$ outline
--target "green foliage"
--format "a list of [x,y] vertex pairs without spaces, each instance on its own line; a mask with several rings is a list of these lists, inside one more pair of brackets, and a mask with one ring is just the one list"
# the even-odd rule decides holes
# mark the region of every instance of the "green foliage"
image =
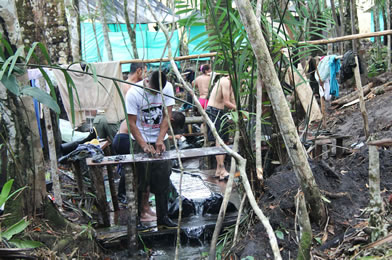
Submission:
[[256,259],[252,256],[245,256],[247,257],[240,259],[243,260],[252,260]]
[[276,229],[275,234],[278,239],[284,240],[284,233],[282,231],[278,230],[277,231]]
[[[35,248],[43,245],[39,242],[35,241],[24,240],[12,239],[14,235],[22,233],[28,226],[31,223],[24,218],[19,221],[11,226],[7,229],[3,231],[0,228],[0,240],[5,240],[17,247],[22,248]],[[9,199],[18,192],[19,192],[25,188],[19,189],[10,195],[11,188],[14,181],[13,178],[5,183],[2,189],[0,196],[0,207]]]
[[368,68],[368,77],[373,77],[378,75],[386,71],[387,69],[387,59],[384,58],[387,57],[387,47],[379,47],[375,46],[370,49],[370,60]]

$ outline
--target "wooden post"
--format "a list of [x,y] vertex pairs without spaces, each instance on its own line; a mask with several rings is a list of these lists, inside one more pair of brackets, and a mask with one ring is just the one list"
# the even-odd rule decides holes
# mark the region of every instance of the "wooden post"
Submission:
[[57,157],[56,153],[54,137],[52,124],[51,120],[50,111],[48,107],[44,106],[44,113],[46,132],[47,133],[48,147],[50,163],[50,168],[51,178],[53,182],[53,192],[55,200],[56,205],[60,207],[62,206],[61,189],[57,167]]
[[79,194],[83,196],[85,193],[83,181],[83,178],[82,173],[80,167],[80,161],[75,161],[71,163],[73,164],[72,165],[73,171],[74,172],[77,183],[78,189]]
[[107,169],[109,185],[111,193],[111,195],[114,211],[118,211],[119,209],[119,204],[114,183],[113,166],[111,165],[107,165]]
[[91,173],[91,177],[93,184],[94,189],[95,187],[95,194],[97,198],[97,207],[99,210],[101,214],[103,221],[104,226],[108,227],[110,226],[109,207],[108,203],[107,202],[106,193],[104,184],[104,180],[102,172],[103,168],[98,166],[92,166],[90,167]]
[[360,102],[360,108],[364,123],[364,130],[366,138],[368,139],[370,134],[369,129],[368,117],[364,98],[362,85],[360,75],[358,59],[357,54],[355,57],[356,66],[354,69],[355,78],[357,90]]
[[131,256],[137,254],[138,246],[138,235],[137,231],[138,215],[138,209],[137,186],[137,174],[133,174],[133,170],[131,164],[124,164],[124,171],[126,183],[127,210],[128,211],[127,224],[128,253],[130,257]]

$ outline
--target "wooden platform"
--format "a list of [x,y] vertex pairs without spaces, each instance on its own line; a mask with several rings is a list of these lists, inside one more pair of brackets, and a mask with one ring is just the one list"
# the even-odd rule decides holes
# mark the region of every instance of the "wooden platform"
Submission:
[[[150,156],[145,153],[123,155],[123,157],[113,156],[108,156],[104,157],[103,161],[99,163],[94,163],[91,158],[87,158],[87,165],[92,166],[101,166],[115,164],[125,164],[137,162],[150,162],[168,160],[177,159],[178,157],[177,151],[173,150],[164,152],[161,156],[155,156],[157,157]],[[222,155],[228,153],[221,147],[208,147],[204,148],[196,148],[183,150],[179,150],[179,155],[181,159],[185,159],[203,157],[207,156]],[[116,158],[123,158],[120,160],[116,160]]]

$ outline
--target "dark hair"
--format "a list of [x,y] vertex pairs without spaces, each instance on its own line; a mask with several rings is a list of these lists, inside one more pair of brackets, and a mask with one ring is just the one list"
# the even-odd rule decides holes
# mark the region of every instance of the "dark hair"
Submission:
[[160,86],[159,77],[161,77],[162,87],[163,88],[166,86],[167,78],[165,73],[161,71],[157,70],[156,70],[152,72],[149,77],[149,82],[150,86],[154,89],[159,90]]
[[182,112],[174,111],[172,113],[172,125],[174,134],[181,134],[184,132],[185,120],[185,116]]
[[141,68],[142,70],[146,65],[143,63],[131,63],[130,68],[130,74],[134,74],[137,70],[137,69]]
[[207,64],[205,65],[203,65],[202,68],[202,73],[205,74],[209,69],[210,71],[210,66]]

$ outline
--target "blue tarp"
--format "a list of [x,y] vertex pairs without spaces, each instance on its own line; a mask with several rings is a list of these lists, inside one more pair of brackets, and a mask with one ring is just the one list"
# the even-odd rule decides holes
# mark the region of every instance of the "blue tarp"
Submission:
[[[108,61],[106,50],[103,37],[102,26],[100,23],[95,23],[96,33],[96,39],[94,35],[93,27],[91,23],[81,23],[82,49],[82,57],[85,62],[93,62]],[[162,31],[154,32],[149,32],[146,24],[138,24],[136,28],[136,42],[139,58],[144,59],[152,59],[161,58],[166,44],[166,39]],[[110,30],[109,37],[111,44],[113,56],[113,59],[118,61],[123,60],[128,60],[133,59],[133,53],[128,33],[125,24],[110,24],[109,27]],[[178,32],[176,29],[171,39],[172,55],[177,57],[179,54],[179,37]],[[195,50],[196,45],[208,36],[204,36],[194,41],[189,44],[189,55],[205,53],[207,51]],[[191,38],[205,30],[205,26],[192,26],[190,29],[189,34]],[[129,71],[129,65],[123,65],[123,71]],[[163,57],[167,57],[167,48],[165,52]],[[97,45],[99,48],[101,59],[99,57]]]

